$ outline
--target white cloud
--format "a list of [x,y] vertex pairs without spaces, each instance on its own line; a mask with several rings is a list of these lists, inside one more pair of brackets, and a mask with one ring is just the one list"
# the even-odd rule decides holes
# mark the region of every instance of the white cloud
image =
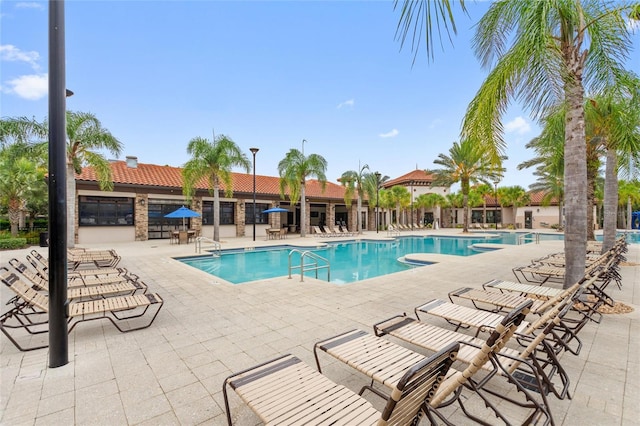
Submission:
[[384,138],[389,138],[396,137],[399,133],[399,131],[398,130],[394,128],[394,129],[386,133],[379,134],[379,137]]
[[17,2],[15,6],[16,8],[35,9],[44,10],[44,5],[43,3],[31,2]]
[[30,100],[37,100],[46,96],[48,92],[48,74],[39,74],[37,75],[26,75],[10,80],[3,86],[3,90],[8,93],[12,93],[22,98]]
[[511,121],[505,124],[505,132],[510,133],[525,134],[531,130],[530,124],[524,119],[520,115]]
[[13,62],[25,62],[29,64],[35,70],[39,69],[39,66],[37,62],[40,58],[39,52],[32,51],[28,52],[22,51],[18,48],[12,45],[0,45],[0,60],[4,61]]
[[344,107],[348,107],[353,108],[355,101],[354,99],[351,99],[347,100],[338,104],[337,108],[340,109]]

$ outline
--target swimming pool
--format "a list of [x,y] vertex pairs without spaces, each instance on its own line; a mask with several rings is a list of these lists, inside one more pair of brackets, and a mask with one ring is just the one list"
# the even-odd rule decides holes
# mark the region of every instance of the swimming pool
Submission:
[[[328,260],[330,266],[330,282],[338,284],[349,283],[393,273],[424,265],[408,264],[398,260],[410,253],[434,253],[464,256],[469,256],[479,254],[471,246],[476,243],[517,244],[517,238],[510,232],[503,235],[492,235],[473,237],[400,237],[393,240],[377,241],[370,240],[333,242],[327,242],[326,246],[315,248],[304,248],[289,246],[281,246],[245,251],[223,251],[219,257],[208,255],[176,259],[186,264],[235,284],[288,275],[289,254],[292,249],[308,250]],[[300,265],[300,253],[292,253],[292,265]],[[327,269],[318,270],[318,279],[327,280]],[[306,272],[305,276],[315,277],[315,272]]]

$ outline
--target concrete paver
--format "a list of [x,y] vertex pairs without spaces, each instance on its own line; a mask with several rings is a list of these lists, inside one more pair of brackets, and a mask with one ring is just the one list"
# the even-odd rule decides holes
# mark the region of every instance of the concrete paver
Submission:
[[[226,424],[221,388],[224,378],[233,372],[285,353],[292,353],[314,366],[312,347],[316,341],[352,328],[370,330],[373,323],[395,314],[412,311],[414,307],[430,299],[446,297],[447,292],[462,286],[478,286],[492,278],[513,280],[512,267],[525,264],[531,259],[562,249],[562,242],[552,241],[509,247],[468,257],[432,256],[438,263],[428,266],[346,285],[336,285],[308,278],[302,283],[297,279],[278,278],[238,285],[232,285],[176,261],[173,257],[194,254],[194,245],[172,245],[167,241],[148,241],[123,244],[94,245],[90,248],[115,248],[123,259],[120,265],[139,275],[152,291],[163,295],[165,305],[151,328],[124,334],[120,333],[106,321],[93,321],[80,324],[69,336],[69,364],[55,369],[47,368],[48,354],[46,349],[21,353],[4,336],[0,340],[0,424],[20,425],[61,424],[93,425]],[[632,306],[635,310],[627,314],[605,315],[601,324],[589,323],[580,334],[584,345],[580,356],[564,354],[561,361],[570,374],[574,399],[559,401],[551,397],[550,403],[556,424],[632,425],[639,419],[640,373],[639,305],[640,266],[623,266],[623,289],[608,288],[615,299]],[[327,376],[356,390],[368,381],[364,377],[325,357]],[[232,413],[238,425],[259,424],[258,419],[232,394]],[[315,245],[328,239],[290,237],[278,243]],[[223,242],[223,248],[249,247],[255,244],[250,238],[238,238]],[[5,263],[12,257],[23,258],[29,250],[0,252],[0,263]],[[455,406],[446,411],[457,424],[470,423]],[[628,261],[640,265],[640,245],[630,245]],[[2,287],[0,294],[3,303],[11,296],[8,289]],[[365,233],[366,238],[386,237],[385,234]],[[256,241],[255,245],[266,245],[274,242]],[[460,230],[443,230],[455,234]]]

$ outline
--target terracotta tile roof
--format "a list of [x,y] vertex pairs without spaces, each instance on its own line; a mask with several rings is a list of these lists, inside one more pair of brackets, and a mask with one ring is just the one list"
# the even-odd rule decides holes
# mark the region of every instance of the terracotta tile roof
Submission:
[[[542,203],[542,199],[544,198],[545,194],[542,192],[529,192],[530,200],[530,204],[533,205],[541,205]],[[550,201],[550,205],[558,205],[558,200],[556,197],[552,197]]]
[[434,180],[433,175],[426,172],[420,169],[416,169],[406,174],[391,180],[384,182],[383,187],[388,188],[392,187],[396,185],[403,185],[408,186],[412,181],[416,185],[421,185],[430,184]]
[[[182,168],[141,163],[137,163],[137,168],[129,167],[125,161],[112,161],[111,166],[113,180],[114,184],[124,184],[138,186],[178,188],[182,188]],[[306,185],[306,195],[310,197],[332,199],[343,199],[345,188],[335,183],[327,182],[323,193],[317,180],[309,179]],[[261,195],[280,196],[279,177],[271,176],[256,175],[256,194]],[[232,172],[233,189],[234,193],[253,193],[253,174],[236,173]],[[76,181],[97,182],[97,176],[94,169],[90,167],[84,167],[81,174],[76,174]],[[203,179],[196,184],[196,189],[208,190],[207,180]],[[220,186],[224,190],[224,185]]]

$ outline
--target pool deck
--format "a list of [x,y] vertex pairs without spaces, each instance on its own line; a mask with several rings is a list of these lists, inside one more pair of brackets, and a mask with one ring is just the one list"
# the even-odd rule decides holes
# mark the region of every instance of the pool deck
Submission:
[[[132,271],[165,299],[164,307],[150,328],[122,335],[107,321],[93,321],[81,324],[69,335],[69,364],[58,368],[47,368],[48,354],[46,349],[23,353],[17,350],[4,336],[0,337],[0,425],[226,425],[221,383],[229,374],[289,352],[315,366],[312,350],[315,341],[355,328],[371,331],[373,323],[402,312],[412,313],[414,307],[434,298],[445,298],[448,292],[462,286],[479,286],[492,278],[515,280],[510,268],[530,263],[530,259],[563,249],[562,240],[507,247],[468,257],[428,255],[436,264],[341,286],[306,278],[304,282],[284,277],[233,286],[171,258],[196,254],[194,244],[172,246],[167,239],[132,243],[84,246],[90,248],[113,248],[123,257],[120,265]],[[590,323],[579,333],[584,345],[580,355],[563,354],[561,360],[571,379],[572,400],[549,399],[555,422],[564,425],[637,425],[640,416],[640,268],[640,244],[630,245],[627,260],[637,266],[622,266],[623,290],[612,285],[607,289],[614,298],[636,309],[631,313],[606,315],[600,324]],[[365,377],[326,356],[321,358],[325,375],[357,391],[367,381]],[[286,240],[252,242],[251,238],[231,238],[222,243],[224,249],[285,244],[312,246],[339,238],[290,237]],[[258,418],[231,391],[232,414],[237,425],[260,425]],[[1,265],[13,257],[23,260],[30,250],[0,251]],[[452,423],[471,424],[455,406],[445,409]],[[457,236],[461,230],[415,231],[419,235],[436,233]],[[364,238],[387,238],[386,233],[365,232]],[[12,294],[2,285],[0,299],[3,304]],[[379,406],[379,399],[368,392],[365,396]],[[516,408],[504,407],[515,416],[521,414]],[[488,421],[496,420],[480,407]],[[47,256],[46,247],[37,249]]]

